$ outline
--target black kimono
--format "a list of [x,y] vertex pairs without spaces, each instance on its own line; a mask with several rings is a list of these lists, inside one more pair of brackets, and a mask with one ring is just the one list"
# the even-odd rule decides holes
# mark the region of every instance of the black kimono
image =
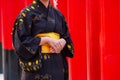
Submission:
[[[49,6],[47,9],[39,0],[34,0],[33,3],[21,11],[15,22],[12,36],[13,38],[13,43],[15,50],[16,54],[19,56],[21,69],[22,69],[22,76],[21,80],[68,80],[68,65],[66,59],[67,55],[69,57],[73,57],[73,45],[71,40],[66,22],[62,14],[57,10],[50,5]],[[60,34],[60,38],[64,38],[66,40],[66,44],[61,53],[57,54],[48,53],[43,54],[41,51],[41,46],[39,46],[39,45],[41,38],[35,37],[37,34],[44,33],[48,33],[50,32],[54,32]]]

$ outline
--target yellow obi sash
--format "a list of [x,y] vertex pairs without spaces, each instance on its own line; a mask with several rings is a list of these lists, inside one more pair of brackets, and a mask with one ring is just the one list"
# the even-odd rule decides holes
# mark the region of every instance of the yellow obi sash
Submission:
[[[36,35],[35,37],[50,37],[56,39],[60,39],[60,35],[58,33],[52,32],[48,32],[50,33],[41,33]],[[50,53],[50,46],[47,44],[43,44],[41,47],[41,52],[44,53]]]

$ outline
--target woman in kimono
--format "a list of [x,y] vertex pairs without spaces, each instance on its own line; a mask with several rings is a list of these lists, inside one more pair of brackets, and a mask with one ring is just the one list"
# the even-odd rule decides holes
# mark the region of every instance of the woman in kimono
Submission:
[[50,1],[48,0],[34,0],[32,4],[23,9],[19,15],[18,16],[15,22],[12,36],[13,38],[13,44],[15,49],[15,53],[18,55],[19,59],[19,63],[22,70],[22,75],[21,80],[68,80],[68,64],[66,60],[66,57],[73,57],[73,46],[69,33],[68,29],[67,24],[62,14],[56,9],[50,5]]

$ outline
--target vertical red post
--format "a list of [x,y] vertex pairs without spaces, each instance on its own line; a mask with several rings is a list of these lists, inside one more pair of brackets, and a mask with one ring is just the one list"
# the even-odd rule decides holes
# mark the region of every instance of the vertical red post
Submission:
[[72,58],[70,62],[71,64],[71,79],[69,80],[87,80],[87,72],[86,68],[87,70],[86,55],[87,57],[86,52],[86,16],[85,12],[86,14],[86,9],[85,0],[68,0],[68,15],[69,31],[70,29],[72,39],[74,44],[75,51],[74,55],[75,53],[73,60]]
[[101,80],[100,71],[101,73],[100,68],[101,70],[100,63],[100,36],[99,38],[100,33],[100,29],[101,25],[100,20],[101,19],[100,16],[100,5],[98,0],[86,0],[86,42],[87,46],[86,44],[87,50],[87,80]]
[[1,28],[2,32],[2,48],[4,49],[2,49],[4,53],[2,53],[3,55],[3,61],[4,65],[3,63],[4,68],[3,66],[4,78],[6,80],[12,80],[17,79],[15,80],[20,80],[20,69],[18,64],[18,60],[15,54],[14,55],[14,51],[12,45],[12,38],[11,34],[13,25],[16,18],[20,12],[22,8],[24,8],[27,4],[28,3],[27,0],[4,0],[1,2],[2,14],[2,24]]
[[2,39],[1,35],[2,35],[1,31],[2,21],[2,8],[1,4],[2,6],[1,2],[3,1],[0,0],[0,73],[3,73],[2,60]]
[[101,34],[101,54],[102,56],[101,61],[102,67],[101,65],[102,69],[101,67],[102,72],[101,74],[102,80],[120,80],[119,73],[120,75],[120,63],[119,65],[120,61],[120,1],[118,0],[101,0],[102,7],[101,8],[102,17],[101,19],[102,23],[101,28],[102,26],[101,31],[102,31]]

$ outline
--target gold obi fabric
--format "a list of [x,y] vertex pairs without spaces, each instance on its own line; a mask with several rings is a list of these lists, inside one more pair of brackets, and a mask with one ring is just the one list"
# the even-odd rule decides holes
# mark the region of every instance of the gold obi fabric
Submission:
[[[58,33],[52,32],[48,32],[50,33],[41,33],[36,35],[35,37],[50,37],[56,39],[60,39],[60,35]],[[41,53],[50,53],[50,48],[49,44],[45,43],[47,44],[43,44],[41,47]]]

